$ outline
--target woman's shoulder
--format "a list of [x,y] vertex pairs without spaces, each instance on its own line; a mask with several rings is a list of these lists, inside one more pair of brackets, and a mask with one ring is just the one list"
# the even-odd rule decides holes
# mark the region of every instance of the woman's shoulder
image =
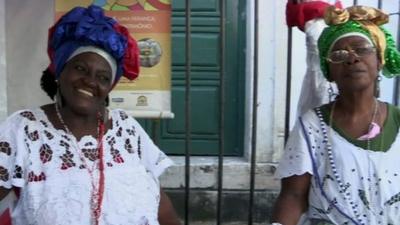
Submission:
[[395,121],[393,122],[399,126],[400,126],[400,108],[398,106],[388,103],[386,103],[388,112],[387,113],[388,117],[389,115],[389,120]]
[[392,112],[395,117],[400,117],[400,110],[399,106],[394,105],[389,103],[386,103],[388,107],[389,112]]
[[325,104],[311,109],[310,109],[304,113],[298,118],[296,123],[299,128],[304,125],[304,126],[319,127],[321,126],[321,122],[327,124],[327,118],[329,118],[329,114],[330,104]]
[[322,116],[327,112],[329,107],[330,107],[329,104],[326,104],[319,106],[308,110],[300,116],[304,120],[312,120],[319,119],[317,118],[321,115]]
[[115,109],[110,109],[109,113],[111,118],[116,121],[119,121],[124,122],[120,124],[125,124],[129,126],[134,125],[136,126],[139,125],[138,121],[126,111],[122,109],[118,108]]
[[36,121],[39,119],[40,115],[40,108],[36,108],[34,109],[24,109],[18,110],[14,112],[5,119],[2,124],[6,123],[6,124],[19,122],[18,123],[29,121]]
[[41,121],[40,117],[41,118],[40,110],[39,108],[37,109],[22,109],[14,112],[10,115],[3,121],[0,124],[0,136],[9,135],[12,133],[18,133],[23,131],[27,125]]

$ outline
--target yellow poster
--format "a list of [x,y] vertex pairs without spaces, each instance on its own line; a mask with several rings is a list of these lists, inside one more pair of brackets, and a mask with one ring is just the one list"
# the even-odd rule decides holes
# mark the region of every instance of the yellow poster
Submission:
[[102,7],[107,15],[114,18],[127,28],[133,37],[137,40],[140,51],[140,73],[138,78],[134,81],[130,81],[123,77],[121,79],[115,88],[110,94],[110,108],[122,108],[135,117],[142,118],[173,118],[173,114],[171,111],[171,42],[171,0],[55,0],[56,20],[71,9],[77,6],[81,6],[86,7],[92,4]]

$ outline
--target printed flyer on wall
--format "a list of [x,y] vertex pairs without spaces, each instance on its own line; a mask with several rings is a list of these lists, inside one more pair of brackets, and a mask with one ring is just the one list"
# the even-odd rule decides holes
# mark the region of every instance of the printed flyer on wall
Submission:
[[140,64],[141,64],[139,77],[135,81],[130,81],[123,77],[114,89],[110,94],[110,108],[121,108],[127,111],[133,116],[137,118],[173,118],[174,114],[171,111],[171,8],[171,0],[55,0],[56,20],[71,9],[77,6],[82,6],[86,7],[92,4],[102,7],[106,11],[106,15],[114,18],[122,24],[127,27],[132,36],[138,41],[138,45],[140,49]]

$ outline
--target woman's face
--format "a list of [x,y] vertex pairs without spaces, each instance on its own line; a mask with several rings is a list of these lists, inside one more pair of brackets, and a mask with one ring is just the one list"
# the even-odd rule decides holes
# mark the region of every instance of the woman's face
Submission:
[[329,63],[329,73],[332,80],[336,82],[340,91],[345,91],[352,92],[361,91],[369,88],[373,88],[380,68],[380,63],[376,51],[370,43],[369,41],[362,37],[356,36],[350,36],[341,39],[335,43],[330,54],[342,50],[346,50],[351,52],[346,59],[339,63]]
[[75,56],[67,62],[60,76],[59,82],[61,94],[65,102],[65,106],[80,114],[94,114],[103,109],[105,100],[112,87],[112,80],[111,67],[105,59],[97,54],[89,52],[83,53]]

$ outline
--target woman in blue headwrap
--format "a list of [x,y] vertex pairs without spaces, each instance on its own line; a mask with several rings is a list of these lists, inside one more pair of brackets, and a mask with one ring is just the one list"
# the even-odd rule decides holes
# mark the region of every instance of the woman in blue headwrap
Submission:
[[109,111],[106,107],[107,96],[122,75],[132,80],[138,76],[139,68],[138,48],[136,42],[129,34],[126,28],[120,25],[113,19],[104,15],[103,10],[95,5],[87,8],[78,7],[65,14],[49,31],[48,51],[50,63],[41,80],[42,87],[55,102],[32,110],[21,110],[11,115],[0,127],[0,200],[13,188],[19,193],[19,198],[11,213],[14,225],[67,225],[112,224],[137,225],[180,224],[168,198],[160,187],[158,177],[172,162],[151,140],[136,120],[129,116],[122,110]]
[[324,225],[329,224],[354,224],[358,225],[399,224],[400,218],[400,147],[400,110],[392,105],[378,100],[380,72],[388,78],[400,74],[400,55],[397,51],[392,37],[381,25],[388,21],[388,16],[377,9],[361,6],[355,6],[345,9],[338,9],[334,7],[328,7],[325,13],[325,21],[327,25],[318,40],[318,48],[321,61],[321,70],[327,79],[336,83],[340,94],[334,101],[309,111],[300,117],[291,133],[276,174],[281,180],[282,188],[276,203],[273,218],[275,224],[293,225],[298,224]]

